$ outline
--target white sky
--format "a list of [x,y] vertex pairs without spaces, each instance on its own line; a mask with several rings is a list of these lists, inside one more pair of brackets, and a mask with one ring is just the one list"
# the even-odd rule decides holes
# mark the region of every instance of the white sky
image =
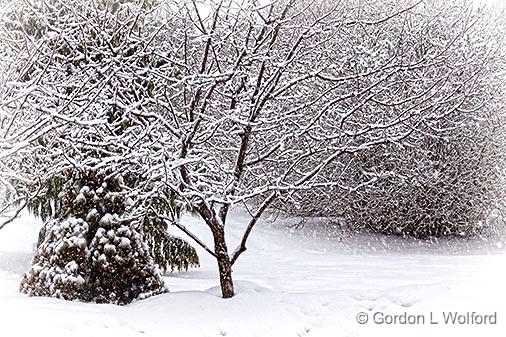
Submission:
[[506,3],[506,0],[474,0],[476,3],[481,4],[490,4],[496,6],[505,7]]

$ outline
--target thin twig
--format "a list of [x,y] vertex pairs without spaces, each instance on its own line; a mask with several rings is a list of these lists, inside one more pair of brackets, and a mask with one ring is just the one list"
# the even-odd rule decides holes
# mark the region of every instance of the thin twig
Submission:
[[23,205],[15,212],[13,216],[7,219],[7,220],[0,224],[0,230],[2,229],[8,224],[12,222],[18,217],[22,210],[26,207],[27,203],[26,200]]

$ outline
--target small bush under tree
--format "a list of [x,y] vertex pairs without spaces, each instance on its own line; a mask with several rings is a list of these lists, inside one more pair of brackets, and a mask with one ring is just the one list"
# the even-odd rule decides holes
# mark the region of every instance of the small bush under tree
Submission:
[[124,195],[125,187],[122,180],[115,177],[107,177],[109,172],[92,172],[78,173],[70,171],[66,176],[66,181],[56,203],[58,210],[57,217],[46,223],[42,241],[37,249],[31,267],[22,280],[21,291],[31,295],[55,297],[70,300],[76,299],[88,302],[126,304],[136,299],[140,299],[166,291],[160,271],[153,261],[149,247],[144,240],[140,228],[132,224],[132,220],[128,218],[128,203]]

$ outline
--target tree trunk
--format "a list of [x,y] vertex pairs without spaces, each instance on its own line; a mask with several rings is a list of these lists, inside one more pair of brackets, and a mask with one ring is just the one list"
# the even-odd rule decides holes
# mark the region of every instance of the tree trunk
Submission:
[[215,248],[216,257],[218,265],[221,289],[223,298],[230,298],[234,296],[234,289],[232,277],[232,265],[228,254],[228,250],[225,239],[225,234],[223,230],[216,230],[213,234],[214,238]]
[[204,205],[197,209],[199,213],[212,231],[214,242],[214,252],[218,265],[221,289],[223,298],[230,298],[234,296],[234,289],[232,277],[232,264],[228,253],[228,249],[226,244],[225,237],[224,227],[216,216],[214,210]]
[[217,254],[218,269],[219,269],[220,284],[223,298],[230,298],[234,296],[234,287],[232,277],[232,266],[229,259],[228,255],[229,254],[225,252],[224,254],[220,253]]

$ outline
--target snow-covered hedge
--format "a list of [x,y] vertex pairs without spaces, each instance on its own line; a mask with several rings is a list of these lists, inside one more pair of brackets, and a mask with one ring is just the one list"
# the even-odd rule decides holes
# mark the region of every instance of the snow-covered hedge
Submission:
[[504,229],[504,221],[500,212],[504,212],[505,183],[504,166],[505,161],[504,146],[490,140],[494,139],[492,129],[486,128],[491,134],[479,134],[472,129],[455,133],[451,139],[427,138],[413,139],[413,147],[394,145],[377,148],[349,158],[349,175],[346,179],[355,181],[357,186],[363,182],[359,176],[352,174],[360,171],[367,172],[373,176],[379,174],[376,180],[352,190],[345,190],[338,188],[323,188],[299,193],[277,207],[303,217],[321,216],[338,219],[348,230],[368,230],[385,234],[404,235],[419,237],[436,236],[471,236]]
[[[352,47],[356,49],[356,57],[352,58],[340,48],[335,52],[335,59],[349,61],[337,63],[358,68],[361,73],[369,72],[368,62],[385,62],[396,57],[396,48],[406,48],[406,54],[399,56],[405,59],[427,59],[445,41],[457,41],[440,54],[441,58],[429,68],[406,69],[401,74],[389,74],[376,82],[365,80],[357,81],[357,87],[375,87],[388,78],[392,83],[378,92],[347,106],[343,104],[340,113],[326,120],[326,129],[313,136],[318,139],[325,139],[326,132],[336,129],[351,137],[347,140],[351,145],[363,143],[362,138],[376,125],[397,115],[402,106],[418,98],[414,93],[428,86],[430,94],[408,109],[416,114],[428,113],[427,119],[412,126],[406,137],[400,141],[388,138],[392,131],[386,127],[373,133],[380,145],[370,148],[352,149],[322,169],[322,176],[314,182],[321,187],[310,190],[301,190],[278,201],[277,208],[302,217],[323,216],[337,218],[353,231],[366,229],[387,234],[418,236],[467,236],[504,226],[501,216],[504,212],[506,165],[505,155],[506,113],[504,106],[504,20],[484,11],[473,12],[461,2],[428,2],[423,6],[424,16],[409,17],[410,31],[398,42],[396,32],[403,24],[395,20],[384,21],[383,25],[362,27],[350,36]],[[473,27],[462,32],[460,26],[468,16],[474,20]],[[408,119],[394,119],[393,125],[408,124]],[[319,112],[308,108],[305,112],[311,116],[318,116]],[[293,141],[303,147],[307,141],[300,138]],[[431,87],[432,80],[441,83],[441,88]],[[332,137],[336,143],[346,138]]]

